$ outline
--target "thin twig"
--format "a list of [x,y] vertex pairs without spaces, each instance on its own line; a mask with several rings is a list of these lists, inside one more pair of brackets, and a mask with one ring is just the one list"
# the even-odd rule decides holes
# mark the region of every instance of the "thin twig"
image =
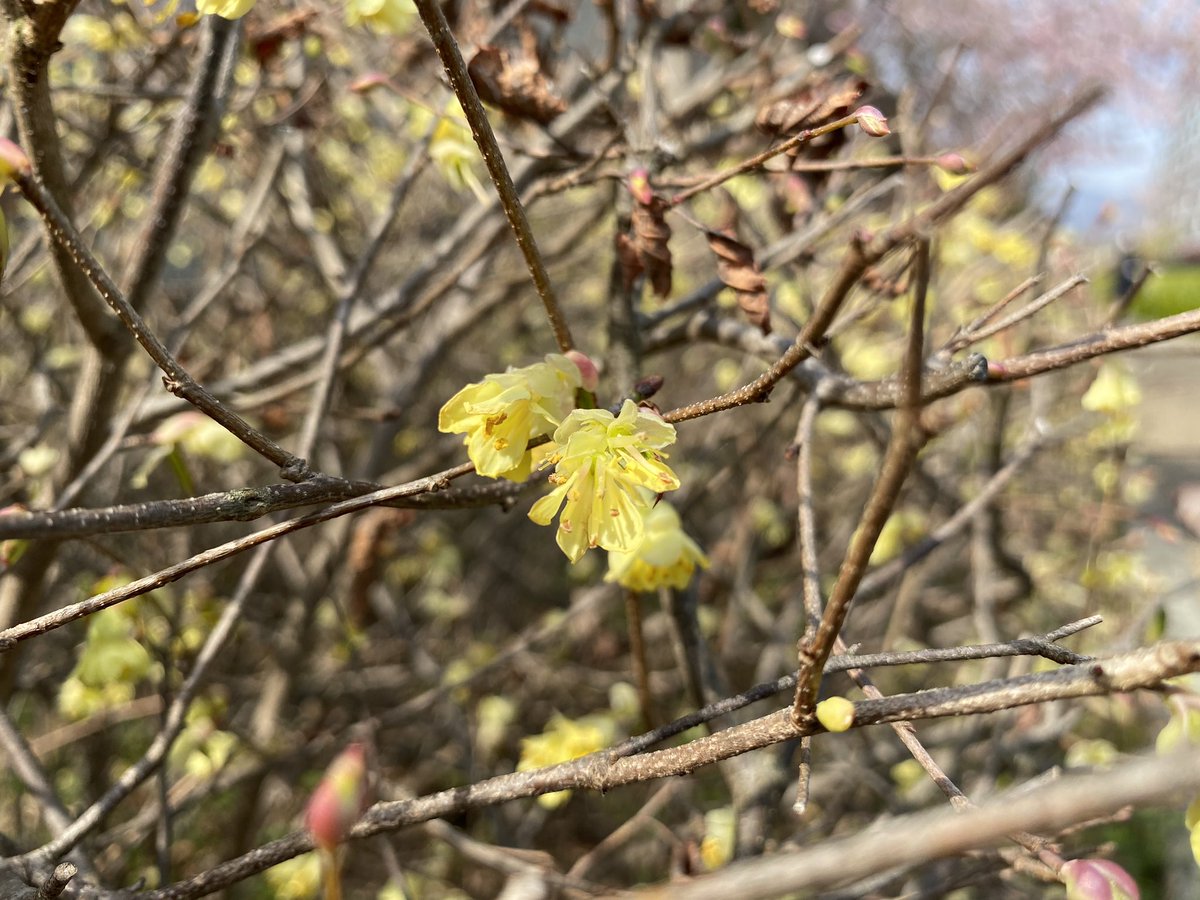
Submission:
[[416,6],[461,106],[499,197],[502,206],[530,271],[535,287],[544,306],[560,350],[564,352],[572,349],[574,345],[568,325],[555,294],[519,195],[506,165],[484,109],[468,73],[467,68],[439,3],[434,0],[415,0]]
[[211,15],[203,20],[200,61],[188,87],[185,102],[174,114],[171,129],[155,170],[150,206],[146,213],[143,226],[133,241],[134,254],[127,268],[122,287],[129,305],[139,311],[157,282],[159,273],[166,261],[166,251],[186,207],[192,183],[217,134],[226,103],[240,44],[241,24]]
[[733,895],[742,900],[763,900],[784,895],[814,895],[829,888],[901,866],[907,867],[999,843],[1012,833],[1025,830],[1056,831],[1082,820],[1103,816],[1127,806],[1172,805],[1200,788],[1200,751],[1192,749],[1172,757],[1146,756],[1102,772],[1067,776],[1032,793],[1008,792],[972,809],[959,812],[940,809],[898,817],[850,836],[829,840],[816,847],[733,864],[714,874],[696,878],[688,882],[637,892],[639,900],[668,897],[672,900],[725,900]]
[[566,874],[571,878],[583,878],[599,860],[630,840],[665,806],[678,794],[683,786],[681,782],[673,781],[665,784],[655,790],[647,801],[635,813],[576,860]]
[[761,376],[753,382],[717,397],[673,410],[663,417],[670,422],[677,422],[764,400],[778,382],[812,354],[814,345],[823,339],[846,298],[865,270],[901,245],[910,242],[960,212],[975,194],[1006,176],[1032,151],[1055,136],[1069,121],[1087,111],[1105,95],[1101,87],[1091,87],[1080,92],[1059,112],[1049,116],[1013,147],[968,180],[909,218],[868,242],[858,237],[852,241],[841,268],[827,288],[815,311],[791,347]]
[[625,593],[625,612],[629,638],[629,647],[632,672],[640,703],[644,728],[650,729],[655,726],[657,719],[654,711],[653,696],[650,686],[648,666],[643,632],[642,609],[642,596],[636,591],[627,589]]
[[[797,462],[798,536],[805,624],[801,641],[806,643],[814,639],[819,628],[824,605],[820,590],[820,575],[816,546],[816,530],[813,502],[812,465],[815,424],[822,404],[815,394],[805,403],[796,432],[796,443],[799,449]],[[796,815],[803,815],[808,805],[811,771],[811,736],[805,736],[800,743],[795,798],[792,809]]]
[[1011,290],[1002,298],[987,309],[964,327],[960,327],[944,346],[944,352],[957,352],[953,348],[957,347],[957,342],[962,336],[974,333],[990,322],[1020,296],[1038,284],[1044,279],[1044,275],[1038,274],[1027,278]]
[[171,583],[196,570],[239,554],[253,547],[293,532],[394,499],[415,494],[442,490],[454,479],[473,471],[473,464],[466,463],[430,476],[347,500],[299,518],[288,520],[239,539],[212,548],[129,584],[100,594],[34,619],[0,631],[0,652],[7,651],[21,641],[50,631],[121,602]]
[[878,538],[892,511],[918,452],[928,438],[920,426],[921,382],[924,347],[925,302],[929,281],[929,243],[927,239],[918,244],[914,271],[915,285],[908,339],[902,373],[905,401],[895,421],[879,475],[850,544],[814,635],[801,639],[799,648],[800,672],[792,714],[798,722],[812,714],[825,664],[844,623],[851,603],[863,577]]
[[815,128],[802,130],[785,141],[735,165],[723,170],[680,192],[667,200],[667,206],[672,207],[680,205],[695,195],[705,192],[737,176],[758,168],[771,159],[809,142],[818,137],[855,125],[857,121],[856,115],[850,115]]
[[947,350],[952,353],[958,352],[978,342],[1008,329],[1034,315],[1078,286],[1087,283],[1088,279],[1081,275],[1074,275],[1038,297],[1022,308],[999,320],[985,324],[974,330],[967,330],[947,344]]
[[152,331],[85,245],[77,231],[55,201],[32,175],[19,174],[14,178],[23,195],[41,215],[54,242],[64,248],[148,354],[165,374],[164,384],[169,391],[191,403],[256,452],[280,467],[281,474],[286,480],[300,482],[315,477],[306,462],[288,452],[254,428],[223,404],[205,388],[197,383]]
[[814,395],[805,403],[796,432],[796,443],[798,447],[797,471],[798,523],[797,531],[802,578],[803,603],[805,612],[805,635],[812,638],[819,626],[824,606],[820,591],[820,574],[816,546],[816,532],[813,502],[812,466],[815,425],[821,406],[821,400]]

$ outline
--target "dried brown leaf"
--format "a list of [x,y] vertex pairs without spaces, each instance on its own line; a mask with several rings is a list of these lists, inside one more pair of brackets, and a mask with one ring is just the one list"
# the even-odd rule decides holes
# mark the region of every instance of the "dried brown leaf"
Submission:
[[788,135],[802,128],[811,128],[847,115],[869,87],[868,82],[855,76],[838,80],[829,79],[808,85],[797,92],[763,106],[756,115],[756,126],[765,133],[775,136]]
[[771,332],[769,299],[766,288],[766,281],[754,258],[753,250],[747,245],[730,236],[713,231],[707,231],[705,235],[709,245],[717,258],[717,269],[720,280],[734,291],[739,306],[750,322],[760,328],[765,335]]
[[618,233],[614,240],[618,263],[621,267],[623,291],[627,294],[631,291],[635,281],[644,271],[643,267],[633,240],[628,234]]
[[672,231],[665,221],[666,204],[660,197],[652,196],[649,203],[636,203],[631,214],[631,222],[633,235],[632,243],[642,268],[655,294],[660,297],[670,296],[672,280],[672,258],[668,243]]
[[468,67],[469,74],[480,97],[483,101],[517,117],[532,120],[544,125],[552,121],[566,109],[566,102],[553,94],[548,81],[542,74],[537,59],[526,57],[512,59],[504,49],[484,45],[472,58]]

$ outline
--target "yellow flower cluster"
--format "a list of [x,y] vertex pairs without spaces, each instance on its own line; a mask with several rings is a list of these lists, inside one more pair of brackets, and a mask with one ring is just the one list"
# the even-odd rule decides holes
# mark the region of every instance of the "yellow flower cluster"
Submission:
[[[656,414],[626,399],[619,411],[574,408],[578,392],[595,390],[597,375],[595,365],[584,355],[572,350],[567,355],[549,354],[543,362],[484,378],[461,389],[440,410],[438,427],[441,432],[463,434],[469,457],[480,475],[524,481],[534,468],[555,467],[549,478],[551,492],[534,504],[528,515],[537,524],[548,525],[558,516],[557,543],[571,561],[576,562],[593,546],[611,552],[609,579],[640,591],[667,585],[685,587],[696,567],[709,564],[698,546],[682,531],[678,515],[667,505],[655,506],[658,495],[679,488],[679,480],[665,461],[663,449],[676,441],[675,428]],[[549,442],[528,451],[530,440],[553,433]]]
[[607,410],[574,410],[552,436],[555,449],[543,464],[556,466],[550,480],[556,487],[533,506],[528,515],[537,524],[548,525],[562,507],[556,542],[572,562],[578,561],[588,549],[598,546],[610,551],[631,551],[641,540],[645,531],[642,512],[651,506],[655,494],[679,488],[679,481],[659,451],[676,440],[675,427],[627,399],[617,417]]
[[605,579],[636,591],[651,591],[664,586],[682,589],[688,585],[697,565],[707,569],[709,561],[693,539],[684,532],[677,512],[667,502],[660,502],[644,512],[643,538],[629,551],[610,551],[608,559],[609,569]]

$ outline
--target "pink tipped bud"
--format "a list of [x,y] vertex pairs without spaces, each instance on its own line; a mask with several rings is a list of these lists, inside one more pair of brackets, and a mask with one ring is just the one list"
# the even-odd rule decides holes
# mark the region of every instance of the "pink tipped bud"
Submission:
[[564,355],[574,363],[580,371],[582,386],[585,390],[594,393],[597,388],[599,378],[597,366],[589,357],[577,350],[570,350]]
[[19,146],[8,139],[0,138],[0,177],[10,180],[16,180],[17,176],[30,176],[32,169],[29,158]]
[[947,172],[954,175],[964,175],[975,171],[976,167],[960,154],[951,152],[943,154],[937,157],[935,162],[938,167]]
[[637,202],[643,205],[649,205],[653,199],[653,190],[650,184],[648,170],[638,167],[631,172],[629,178],[629,188],[630,192]]
[[312,795],[306,808],[305,821],[306,827],[317,846],[330,852],[344,841],[356,820],[361,816],[367,805],[368,785],[365,748],[361,743],[351,743],[332,762]]
[[853,113],[861,129],[867,134],[874,137],[884,137],[891,133],[886,117],[876,108],[872,106],[861,106]]
[[369,72],[352,81],[349,86],[349,90],[356,93],[366,93],[381,87],[392,87],[389,79],[385,74],[378,72]]
[[1076,859],[1064,863],[1059,871],[1060,878],[1067,889],[1067,900],[1140,900],[1140,893],[1136,882],[1124,868],[1109,860],[1101,859]]

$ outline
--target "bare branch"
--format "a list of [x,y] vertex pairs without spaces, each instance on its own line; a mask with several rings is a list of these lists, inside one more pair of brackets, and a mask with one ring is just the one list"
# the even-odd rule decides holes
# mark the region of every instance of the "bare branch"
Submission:
[[1200,788],[1200,750],[1192,750],[1169,757],[1143,757],[1103,772],[1068,776],[1028,794],[1016,790],[972,809],[959,812],[941,809],[890,819],[860,833],[797,852],[738,863],[689,883],[638,892],[640,898],[670,897],[674,900],[722,900],[734,895],[745,899],[776,897],[782,893],[819,891],[900,866],[905,867],[1002,842],[1008,834],[1020,831],[1057,831],[1084,819],[1101,816],[1127,806],[1174,805]]
[[250,548],[296,531],[391,500],[416,494],[443,490],[451,480],[473,471],[473,465],[466,463],[437,474],[338,503],[318,512],[283,522],[240,539],[225,543],[121,587],[97,595],[40,617],[0,631],[0,652],[7,651],[21,641],[55,629],[96,612],[178,580],[191,572],[241,553]]
[[[504,775],[416,799],[375,804],[353,829],[352,836],[357,839],[473,809],[564,789],[608,791],[622,785],[689,773],[701,766],[820,730],[816,723],[793,723],[790,707],[679,747],[626,757],[603,751],[552,767]],[[854,727],[900,721],[984,713],[1055,700],[1157,687],[1166,679],[1200,670],[1200,641],[1163,642],[1147,649],[1050,672],[956,688],[945,688],[855,703]],[[206,895],[313,848],[309,834],[296,832],[174,885],[134,895],[137,900],[185,900]],[[1191,781],[1154,759],[1154,792],[1135,795],[1149,802],[1178,797],[1184,786],[1200,788],[1200,751],[1185,756],[1193,764]],[[1042,830],[1112,809],[1109,804],[1085,807],[1087,811],[1070,817],[1029,820],[1004,817],[998,837],[1025,828]],[[1041,791],[1031,799],[1038,810],[1046,810]],[[1133,801],[1118,793],[1119,806]],[[1144,768],[1134,767],[1139,778],[1148,774]],[[1102,781],[1112,773],[1089,777]]]

